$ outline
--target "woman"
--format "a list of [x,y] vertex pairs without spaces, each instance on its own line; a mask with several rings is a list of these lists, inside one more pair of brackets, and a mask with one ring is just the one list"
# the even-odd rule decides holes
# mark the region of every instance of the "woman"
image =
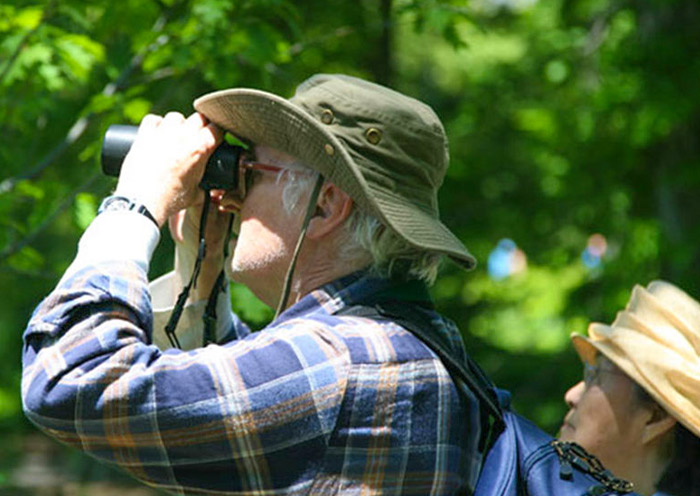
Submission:
[[700,495],[700,304],[674,285],[661,281],[654,281],[645,288],[636,285],[625,310],[620,312],[612,325],[593,323],[589,326],[588,337],[573,334],[572,341],[584,364],[584,379],[566,392],[565,399],[570,408],[562,426],[560,436],[562,440],[576,442],[598,457],[603,464],[617,476],[633,482],[635,491],[643,495],[664,494],[676,496]]

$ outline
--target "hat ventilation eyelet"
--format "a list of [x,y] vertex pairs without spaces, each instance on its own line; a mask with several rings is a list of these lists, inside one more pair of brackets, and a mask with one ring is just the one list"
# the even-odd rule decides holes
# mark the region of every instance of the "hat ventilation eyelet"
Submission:
[[373,127],[369,128],[365,131],[365,137],[370,144],[375,145],[379,144],[382,138],[382,132],[378,129]]
[[320,119],[323,124],[329,125],[333,123],[334,119],[334,115],[332,111],[333,110],[331,110],[327,108],[322,111]]

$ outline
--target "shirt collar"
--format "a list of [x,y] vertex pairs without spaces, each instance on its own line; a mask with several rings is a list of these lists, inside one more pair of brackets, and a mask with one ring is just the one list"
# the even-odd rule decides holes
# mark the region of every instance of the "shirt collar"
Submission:
[[283,312],[272,325],[277,325],[291,319],[305,317],[312,313],[319,312],[326,314],[334,314],[344,307],[363,304],[368,305],[384,301],[405,301],[432,308],[432,302],[426,284],[416,279],[394,278],[386,278],[375,276],[365,269],[355,272],[332,281],[309,293],[296,303]]

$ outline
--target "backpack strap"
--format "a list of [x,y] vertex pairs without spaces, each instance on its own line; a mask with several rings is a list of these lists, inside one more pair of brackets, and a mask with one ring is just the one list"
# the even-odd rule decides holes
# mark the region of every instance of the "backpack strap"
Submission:
[[505,423],[494,385],[474,360],[467,353],[465,362],[455,357],[449,350],[446,343],[441,342],[440,335],[433,330],[433,325],[429,312],[414,303],[388,301],[375,303],[371,305],[359,305],[344,307],[336,315],[348,315],[375,319],[382,318],[395,322],[412,333],[435,353],[455,380],[461,380],[479,400],[481,427],[481,437],[479,443],[479,450],[486,453],[495,440],[505,427]]

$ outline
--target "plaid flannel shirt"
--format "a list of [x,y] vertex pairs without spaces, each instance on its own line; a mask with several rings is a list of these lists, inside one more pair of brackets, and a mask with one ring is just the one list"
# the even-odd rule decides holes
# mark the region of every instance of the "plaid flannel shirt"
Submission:
[[[333,314],[346,306],[363,302],[380,293],[407,293],[397,282],[360,275],[346,277],[308,294],[262,331],[252,333],[236,318],[221,343],[189,351],[161,350],[152,343],[152,308],[144,264],[121,260],[78,263],[78,258],[57,287],[36,309],[24,334],[22,394],[26,415],[47,434],[105,461],[116,463],[142,482],[180,494],[226,495],[231,494],[453,494],[473,488],[483,459],[476,449],[480,432],[478,402],[469,394],[460,394],[446,370],[431,350],[398,324]],[[435,313],[434,319],[459,352],[465,352],[458,332],[452,323]]]

